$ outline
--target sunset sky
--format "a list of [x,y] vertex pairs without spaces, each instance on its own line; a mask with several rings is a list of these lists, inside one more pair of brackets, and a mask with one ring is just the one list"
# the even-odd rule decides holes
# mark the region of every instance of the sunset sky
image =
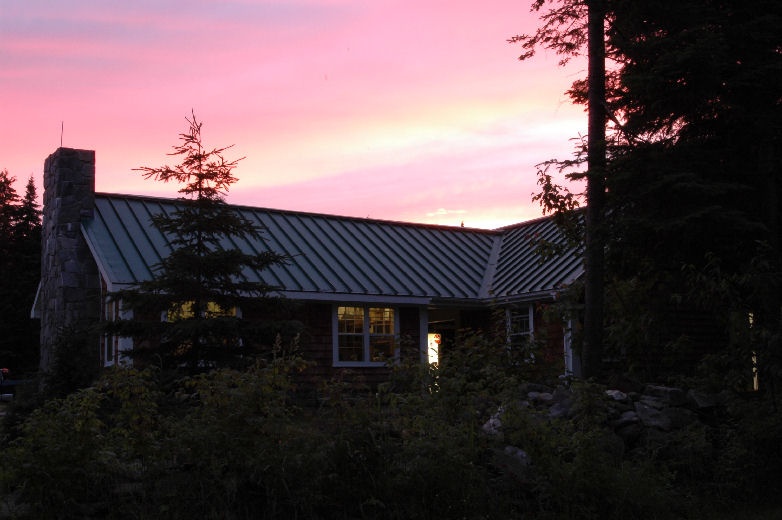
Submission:
[[535,31],[538,15],[529,13],[530,0],[238,0],[214,2],[187,0],[3,0],[0,6],[0,166],[17,178],[20,193],[32,173],[41,195],[43,160],[60,145],[97,150],[96,190],[176,197],[176,186],[145,180],[132,168],[176,163],[167,154],[186,127],[191,108],[202,122],[205,143],[209,148],[234,144],[227,158],[246,157],[235,172],[240,179],[227,196],[230,203],[383,219],[492,228],[541,216],[540,208],[530,198],[536,187],[535,164],[553,157],[568,158],[574,145],[570,139],[586,132],[586,117],[581,107],[573,107],[563,92],[584,72],[582,60],[561,69],[555,55],[543,53],[530,62],[518,62],[519,47],[505,43],[514,34]]

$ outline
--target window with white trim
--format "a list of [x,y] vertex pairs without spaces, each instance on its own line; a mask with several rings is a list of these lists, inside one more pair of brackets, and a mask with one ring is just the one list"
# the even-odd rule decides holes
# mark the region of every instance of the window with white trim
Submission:
[[[119,336],[111,334],[103,334],[100,339],[102,358],[104,366],[114,365],[119,353]],[[119,301],[107,298],[104,302],[103,313],[103,321],[114,321],[118,319],[119,313]]]
[[534,361],[533,344],[533,306],[530,305],[509,308],[506,312],[507,340],[509,348],[517,351],[523,353],[526,361]]
[[532,334],[533,319],[532,305],[513,308],[507,310],[508,335],[508,339],[511,344],[528,341]]
[[353,305],[351,306],[335,306],[334,319],[334,343],[333,361],[335,366],[382,366],[397,356],[397,344],[396,335],[398,328],[398,315],[394,308],[365,305]]
[[[100,353],[102,365],[106,367],[115,365],[122,366],[130,365],[131,361],[127,354],[133,347],[133,338],[106,332],[100,336]],[[132,312],[122,307],[121,302],[113,298],[105,297],[101,313],[101,319],[106,322],[111,322],[131,319]]]

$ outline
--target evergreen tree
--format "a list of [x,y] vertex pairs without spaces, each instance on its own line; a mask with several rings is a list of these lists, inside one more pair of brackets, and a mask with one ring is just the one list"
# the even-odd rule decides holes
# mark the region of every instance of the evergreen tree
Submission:
[[10,175],[6,169],[0,171],[0,238],[2,236],[3,258],[7,258],[8,248],[11,244],[13,237],[13,230],[16,220],[18,196],[13,186],[16,179]]
[[[14,227],[16,220],[18,196],[13,186],[15,178],[11,176],[7,170],[1,170],[0,175],[0,264],[3,274],[0,278],[0,326],[4,331],[13,326],[18,317],[16,310],[18,303],[14,300],[17,295],[14,277],[16,261],[15,260]],[[0,338],[0,365],[9,366],[15,349],[15,338],[11,335],[3,334]]]
[[32,176],[28,181],[24,198],[20,200],[13,186],[15,179],[4,169],[0,174],[0,259],[3,275],[0,285],[0,330],[4,331],[0,337],[0,364],[17,372],[32,370],[38,365],[39,347],[39,327],[30,317],[40,273],[41,226],[40,215],[36,200],[36,191]]
[[[225,202],[225,196],[231,185],[238,180],[232,173],[239,160],[227,160],[223,155],[227,148],[206,149],[202,143],[201,124],[193,114],[188,120],[189,130],[180,135],[180,142],[170,155],[182,157],[177,166],[143,167],[138,169],[148,179],[181,184],[174,212],[155,215],[151,221],[169,240],[172,252],[154,268],[154,277],[132,289],[119,292],[116,296],[134,315],[134,319],[116,324],[114,330],[137,339],[133,356],[154,357],[167,366],[209,367],[230,365],[250,358],[257,341],[257,330],[248,333],[252,326],[235,314],[235,309],[240,308],[246,312],[249,307],[265,303],[279,303],[266,295],[273,288],[261,282],[249,282],[243,275],[244,270],[262,271],[273,265],[285,262],[286,257],[277,253],[247,254],[237,247],[226,247],[234,237],[261,239],[262,228],[245,218]],[[167,316],[165,321],[159,322],[161,314]]]
[[30,176],[25,187],[25,193],[18,206],[15,229],[15,233],[17,240],[24,240],[36,245],[36,249],[40,249],[41,231],[41,217],[42,213],[37,202],[37,190],[35,186],[33,177]]
[[[534,55],[537,45],[552,49],[562,56],[561,64],[565,64],[572,57],[586,52],[588,56],[588,74],[586,79],[575,82],[570,92],[572,98],[578,103],[586,104],[588,111],[588,133],[585,151],[581,149],[575,161],[551,161],[567,167],[587,161],[587,171],[570,177],[586,179],[586,204],[584,235],[584,311],[580,350],[581,366],[576,369],[577,375],[586,378],[599,376],[602,371],[603,348],[605,245],[605,203],[607,146],[606,137],[606,52],[604,28],[606,17],[606,2],[601,0],[536,0],[532,5],[533,11],[540,11],[547,3],[554,5],[540,15],[543,23],[534,35],[522,35],[509,39],[513,43],[521,43],[525,51],[519,58],[523,60]],[[557,211],[565,207],[572,207],[567,195],[552,194],[554,203],[543,210]],[[543,172],[543,189],[552,187],[552,183],[546,181],[547,174]],[[537,197],[544,204],[552,198],[542,194]]]
[[[688,373],[704,350],[685,351],[681,339],[700,333],[680,318],[685,311],[704,311],[712,317],[711,349],[728,340],[725,325],[736,312],[744,315],[745,328],[751,313],[754,332],[765,331],[761,343],[771,345],[780,341],[781,227],[779,171],[781,167],[782,89],[782,33],[777,29],[782,19],[782,3],[770,0],[754,3],[710,0],[625,2],[604,0],[605,58],[610,61],[604,103],[610,123],[606,143],[605,192],[604,234],[606,251],[607,347],[627,357],[628,366],[644,367],[646,378],[677,371]],[[590,28],[588,13],[597,3],[585,0],[535,0],[532,9],[542,11],[542,27],[534,34],[511,38],[524,47],[523,59],[533,54],[537,45],[552,49],[568,59],[585,51]],[[542,193],[536,197],[552,212],[572,208],[572,194],[561,192],[543,169],[541,175]],[[578,79],[569,92],[575,103],[588,103],[589,83]],[[549,161],[544,165],[565,168],[580,165],[586,154],[567,161]],[[776,348],[767,348],[766,359],[779,355]],[[570,176],[583,179],[581,171]]]
[[[749,327],[749,313],[756,333],[763,328],[766,337],[752,347],[756,352],[765,351],[766,360],[780,356],[777,347],[761,348],[778,342],[780,326],[780,181],[782,138],[782,62],[781,3],[771,0],[755,2],[696,0],[677,2],[612,2],[612,23],[607,39],[622,59],[611,109],[622,119],[622,139],[614,145],[609,189],[614,242],[609,254],[610,269],[618,284],[638,284],[645,279],[647,305],[646,328],[664,329],[674,306],[671,295],[678,295],[720,317],[722,324],[732,323],[731,314],[742,313],[744,327]],[[727,339],[725,325],[717,331]]]

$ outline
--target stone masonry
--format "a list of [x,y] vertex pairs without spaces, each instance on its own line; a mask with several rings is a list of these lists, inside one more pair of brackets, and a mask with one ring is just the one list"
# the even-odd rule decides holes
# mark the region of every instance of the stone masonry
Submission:
[[62,331],[66,329],[83,329],[96,322],[100,311],[100,283],[98,271],[81,231],[81,220],[92,218],[94,210],[95,151],[64,148],[59,148],[46,159],[44,167],[44,191],[41,275],[37,312],[41,319],[41,357],[40,366],[43,372],[49,372],[53,358],[53,350]]

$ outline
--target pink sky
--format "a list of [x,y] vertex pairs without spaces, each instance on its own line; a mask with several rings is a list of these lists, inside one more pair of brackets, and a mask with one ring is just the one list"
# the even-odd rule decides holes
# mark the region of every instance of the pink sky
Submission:
[[206,146],[234,145],[228,158],[246,156],[235,172],[239,179],[228,196],[229,203],[416,222],[492,228],[541,216],[540,208],[530,200],[536,188],[535,164],[553,157],[568,158],[573,145],[569,139],[586,131],[586,117],[581,107],[572,107],[564,92],[583,71],[580,62],[560,69],[556,56],[543,54],[528,63],[516,61],[521,49],[505,42],[509,36],[534,30],[538,18],[529,12],[530,0],[259,0],[207,1],[3,0],[0,10],[0,164],[18,179],[18,191],[32,173],[41,193],[43,160],[60,145],[62,123],[64,146],[97,150],[96,189],[110,192],[175,196],[177,187],[145,180],[132,168],[173,162],[167,154],[185,127],[191,108],[202,122]]

